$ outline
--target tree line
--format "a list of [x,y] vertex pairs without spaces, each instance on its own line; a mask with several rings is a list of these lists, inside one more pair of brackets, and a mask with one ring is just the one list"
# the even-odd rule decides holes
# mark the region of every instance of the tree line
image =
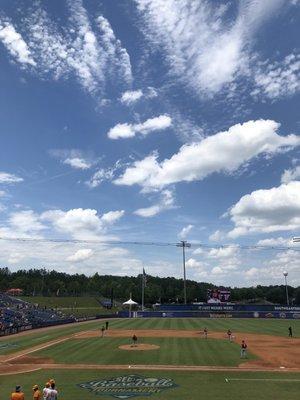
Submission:
[[[0,268],[0,291],[4,292],[9,289],[14,288],[19,288],[23,290],[23,294],[29,296],[94,296],[123,301],[128,299],[131,293],[133,299],[140,303],[141,301],[141,289],[143,277],[142,274],[136,277],[124,276],[100,275],[96,273],[90,277],[83,274],[76,274],[72,275],[65,273],[43,269],[38,269],[20,270],[12,273],[8,268]],[[145,304],[152,304],[157,302],[168,303],[176,302],[183,303],[183,280],[172,277],[162,278],[147,275],[145,293]],[[263,301],[285,305],[286,303],[285,285],[275,285],[265,286],[259,285],[254,287],[231,288],[231,301],[238,302],[256,302]],[[210,283],[187,280],[187,294],[188,302],[205,302],[207,297],[207,290],[217,287]],[[300,287],[288,286],[289,299],[291,304],[296,304],[300,305]]]

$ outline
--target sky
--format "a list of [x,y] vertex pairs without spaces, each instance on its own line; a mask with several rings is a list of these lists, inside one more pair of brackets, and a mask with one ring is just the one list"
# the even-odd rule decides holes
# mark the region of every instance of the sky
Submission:
[[300,122],[299,118],[300,66],[299,38],[300,0],[236,0],[232,1],[184,0],[53,0],[33,1],[1,0],[0,27],[0,266],[15,270],[41,267],[71,273],[129,275],[139,275],[144,267],[149,275],[182,277],[181,247],[142,245],[127,242],[176,243],[185,239],[192,244],[186,255],[187,278],[219,285],[248,286],[283,283],[283,271],[287,270],[289,284],[300,285],[300,247],[290,239],[300,234]]

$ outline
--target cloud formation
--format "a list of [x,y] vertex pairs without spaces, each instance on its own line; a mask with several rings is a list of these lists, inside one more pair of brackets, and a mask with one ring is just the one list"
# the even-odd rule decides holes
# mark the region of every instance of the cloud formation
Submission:
[[281,62],[277,61],[273,63],[262,63],[261,67],[254,71],[254,76],[256,88],[252,91],[252,96],[261,98],[263,96],[273,100],[283,97],[290,96],[300,91],[300,54],[290,54]]
[[135,124],[131,124],[125,123],[116,125],[108,131],[107,136],[111,139],[130,138],[134,137],[138,134],[145,136],[152,132],[164,130],[170,127],[172,123],[171,117],[167,115],[160,115],[160,116],[148,119],[142,123]]
[[188,144],[181,147],[178,153],[174,154],[171,158],[160,162],[156,153],[150,155],[140,161],[135,161],[132,166],[129,166],[121,176],[113,182],[118,185],[125,185],[130,186],[136,184],[149,189],[154,188],[162,188],[167,185],[183,181],[188,182],[201,180],[214,173],[232,173],[236,171],[247,162],[260,155],[266,155],[271,156],[281,151],[293,148],[300,145],[300,138],[295,135],[281,136],[276,133],[280,126],[277,122],[270,120],[257,120],[231,126],[228,131],[218,133],[204,139],[197,143]]
[[281,183],[288,183],[294,180],[300,180],[300,166],[298,166],[292,169],[289,169],[285,170],[281,177]]
[[179,238],[183,240],[187,238],[188,235],[194,227],[194,225],[190,224],[186,226],[179,232],[178,237]]
[[50,210],[42,213],[40,217],[42,221],[50,222],[56,231],[70,235],[75,239],[98,239],[107,232],[107,228],[113,224],[123,216],[124,212],[123,210],[115,211],[111,211],[100,216],[98,214],[96,209],[86,209],[78,208],[66,211],[58,210]]
[[82,158],[74,157],[76,158],[68,158],[63,161],[63,163],[72,167],[72,168],[84,170],[91,168],[92,165],[87,161]]
[[35,73],[44,78],[57,80],[75,77],[83,88],[92,95],[101,95],[107,84],[117,83],[127,85],[131,83],[132,79],[131,65],[129,55],[115,35],[109,22],[101,14],[91,19],[81,0],[71,0],[66,2],[69,15],[68,24],[60,27],[39,4],[34,4],[30,10],[30,15],[22,19],[19,28],[25,33],[22,37],[17,28],[10,23],[0,23],[0,38],[18,63],[25,68],[27,64]]
[[8,22],[1,22],[0,18],[0,40],[4,45],[16,61],[22,64],[28,65],[35,66],[36,64],[31,55],[31,53],[26,43],[22,37],[15,29],[13,25]]
[[266,233],[280,231],[297,231],[300,227],[300,182],[293,181],[286,184],[268,189],[257,190],[244,196],[230,209],[229,214],[231,219],[235,226],[228,234],[229,237],[234,238],[251,233]]
[[134,211],[134,214],[140,216],[140,217],[149,218],[154,216],[164,211],[169,210],[175,208],[175,201],[174,194],[172,190],[171,190],[166,189],[161,191],[159,201],[155,204],[149,207],[143,208],[138,209]]
[[121,102],[127,105],[130,105],[136,102],[142,97],[143,97],[143,91],[140,89],[132,91],[127,91],[122,94],[121,98]]
[[228,15],[230,4],[226,5],[215,2],[209,2],[202,0],[136,0],[137,6],[144,22],[142,29],[151,43],[162,51],[163,56],[170,66],[172,72],[199,94],[211,95],[218,92],[226,85],[234,81],[238,76],[247,75],[251,56],[251,44],[253,36],[266,20],[284,4],[284,0],[267,0],[260,2],[253,0],[241,0],[238,6],[235,20],[229,20]]
[[5,172],[1,172],[0,170],[0,184],[8,184],[19,183],[23,181],[23,178],[17,176],[17,175]]
[[79,249],[72,255],[68,257],[67,256],[67,261],[74,262],[80,262],[88,259],[92,257],[94,253],[95,252],[91,249]]

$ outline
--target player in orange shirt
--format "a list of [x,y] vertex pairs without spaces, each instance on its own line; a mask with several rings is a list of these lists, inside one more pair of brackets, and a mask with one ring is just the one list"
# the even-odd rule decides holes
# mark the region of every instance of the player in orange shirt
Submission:
[[32,389],[33,389],[33,400],[41,400],[41,391],[40,393],[38,385],[34,385]]
[[16,391],[11,394],[11,400],[24,400],[24,394],[21,389],[21,386],[17,385],[19,386],[16,386],[15,390]]

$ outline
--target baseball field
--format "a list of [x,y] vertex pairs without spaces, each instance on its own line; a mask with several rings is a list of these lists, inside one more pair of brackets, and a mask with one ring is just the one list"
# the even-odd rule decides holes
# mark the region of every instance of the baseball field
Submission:
[[[195,400],[201,398],[232,399],[299,399],[300,393],[300,321],[244,319],[119,319],[109,320],[109,327],[102,338],[101,329],[105,321],[94,321],[59,327],[45,328],[0,339],[0,383],[2,398],[8,397],[15,385],[22,385],[27,399],[31,397],[32,384],[37,384],[42,388],[46,381],[55,378],[61,399],[70,400],[94,399],[98,397],[109,398],[151,397],[155,399],[186,399]],[[240,359],[240,344],[243,339],[247,344],[247,358]],[[233,340],[229,341],[226,333],[229,328],[233,333]],[[293,328],[293,338],[288,337],[288,326]],[[137,337],[137,344],[133,345],[131,338],[134,333]],[[203,330],[206,326],[208,330],[208,338],[204,337]]]

